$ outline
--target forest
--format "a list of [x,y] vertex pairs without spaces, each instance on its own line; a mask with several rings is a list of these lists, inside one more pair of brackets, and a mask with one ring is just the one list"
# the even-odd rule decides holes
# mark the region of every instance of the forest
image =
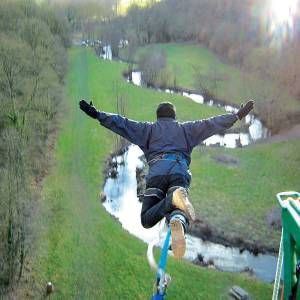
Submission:
[[[270,7],[270,1],[205,0],[201,1],[195,0],[167,0],[163,1],[148,1],[141,6],[134,2],[128,9],[127,14],[117,14],[116,9],[120,1],[113,1],[115,9],[111,10],[97,9],[102,12],[95,19],[95,3],[91,5],[90,14],[86,8],[83,22],[82,10],[78,10],[78,5],[73,3],[64,6],[65,13],[74,30],[80,29],[83,33],[84,39],[95,40],[100,39],[112,46],[112,52],[115,57],[119,57],[119,40],[129,40],[127,59],[132,60],[136,50],[139,46],[155,43],[184,42],[197,43],[207,48],[222,58],[225,62],[236,66],[242,70],[256,74],[263,79],[275,81],[293,97],[299,101],[300,97],[300,66],[298,57],[300,52],[300,30],[299,1],[294,3],[299,6],[295,10],[295,17],[287,23],[281,23],[280,19],[276,23],[274,13]],[[270,103],[275,102],[271,95],[267,92],[257,92],[257,97],[265,98]],[[298,110],[287,115],[292,123],[297,123],[300,117]],[[280,92],[273,97],[281,98]]]
[[[272,20],[272,16],[270,12],[269,1],[205,0],[201,1],[193,0],[182,1],[178,0],[166,0],[143,7],[135,5],[130,7],[126,16],[103,21],[111,25],[110,29],[115,33],[110,35],[125,38],[138,45],[152,43],[161,43],[185,41],[194,41],[205,46],[228,62],[250,71],[259,73],[264,76],[277,81],[283,86],[287,87],[292,94],[299,100],[300,96],[300,66],[298,58],[300,51],[300,14],[299,9],[300,3],[298,2],[298,11],[293,23],[277,28]],[[111,38],[113,46],[113,42],[114,38]]]
[[9,288],[22,277],[28,255],[32,249],[37,231],[34,220],[37,212],[36,199],[49,162],[47,158],[54,134],[58,125],[56,121],[58,113],[62,111],[63,88],[67,66],[66,48],[70,46],[67,24],[51,8],[39,6],[32,1],[0,1],[0,154],[0,197],[1,201],[0,218],[0,290]]

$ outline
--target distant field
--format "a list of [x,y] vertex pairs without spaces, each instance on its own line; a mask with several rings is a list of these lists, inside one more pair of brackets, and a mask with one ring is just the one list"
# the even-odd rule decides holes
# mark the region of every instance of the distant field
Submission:
[[[210,78],[218,78],[216,86],[211,85],[211,92],[218,98],[233,103],[240,104],[251,98],[256,100],[256,111],[260,113],[261,117],[273,127],[278,126],[273,123],[280,119],[282,123],[288,123],[288,113],[300,112],[300,102],[288,95],[283,88],[268,80],[257,77],[257,74],[253,74],[241,71],[236,67],[230,65],[223,62],[209,50],[196,44],[172,43],[167,44],[155,44],[146,46],[138,49],[135,58],[137,61],[141,54],[147,51],[156,51],[161,48],[166,54],[169,72],[176,75],[177,85],[183,87],[194,89],[199,89],[199,86],[195,80],[195,70],[200,71],[203,76]],[[126,57],[126,49],[121,51],[121,56]]]
[[[146,260],[146,244],[138,240],[122,229],[119,223],[109,216],[100,203],[99,194],[103,181],[102,169],[104,161],[112,149],[113,135],[83,114],[78,107],[79,98],[92,99],[97,107],[103,110],[116,111],[116,94],[126,95],[128,116],[138,120],[154,120],[154,111],[158,103],[166,98],[164,94],[129,85],[120,77],[125,64],[98,60],[90,50],[78,48],[70,51],[70,66],[64,114],[54,154],[55,163],[44,183],[39,223],[41,228],[41,234],[38,241],[37,254],[33,268],[35,288],[27,292],[27,298],[40,299],[44,293],[45,281],[53,281],[56,289],[51,299],[149,299],[152,291],[154,275],[150,270]],[[193,198],[198,199],[195,203],[198,209],[207,208],[197,212],[206,216],[213,212],[217,201],[221,207],[227,207],[219,223],[226,222],[236,230],[240,229],[232,218],[238,214],[235,208],[238,195],[244,200],[246,195],[257,193],[263,188],[267,181],[259,182],[254,177],[254,168],[250,172],[250,181],[246,173],[251,163],[251,159],[263,162],[268,158],[275,163],[281,150],[286,157],[293,156],[286,144],[274,146],[274,155],[270,157],[264,145],[256,151],[256,147],[245,150],[225,150],[229,154],[237,156],[240,160],[240,166],[236,169],[218,167],[209,157],[213,150],[206,150],[203,156],[195,151],[193,167],[194,175],[192,188]],[[272,286],[260,282],[246,275],[221,272],[200,267],[170,258],[167,271],[174,277],[168,293],[168,299],[202,299],[208,300],[225,299],[229,288],[234,284],[239,285],[251,293],[254,299],[266,300],[271,298]],[[220,113],[217,109],[201,106],[178,96],[170,96],[177,107],[180,119],[194,119]],[[260,215],[262,210],[260,203],[270,206],[272,196],[268,190],[260,196],[253,197],[251,205],[258,208]],[[249,217],[254,223],[259,215],[252,207],[249,212]],[[265,178],[274,176],[274,170],[265,168]],[[201,199],[204,193],[207,199],[207,205],[203,205]],[[236,185],[234,191],[228,187]],[[293,170],[288,176],[296,175]],[[250,184],[245,184],[244,178],[248,180]],[[242,182],[242,189],[237,183]],[[214,191],[212,184],[217,184]],[[248,151],[254,154],[247,156]],[[231,200],[234,194],[235,203]],[[217,190],[220,197],[216,198]]]

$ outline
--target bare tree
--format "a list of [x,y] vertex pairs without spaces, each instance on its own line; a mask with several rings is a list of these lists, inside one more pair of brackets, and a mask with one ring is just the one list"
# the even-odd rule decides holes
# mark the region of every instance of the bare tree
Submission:
[[[31,220],[34,210],[34,201],[32,183],[43,172],[42,168],[45,164],[42,159],[45,154],[45,143],[52,125],[53,116],[61,99],[59,88],[63,82],[65,71],[64,64],[61,60],[65,60],[64,41],[61,35],[64,31],[54,15],[47,9],[43,10],[32,1],[0,1],[0,138],[0,199],[1,203],[0,218],[0,288],[2,296],[3,288],[8,288],[22,277],[25,261],[32,242]],[[34,171],[39,170],[39,174]]]
[[195,76],[195,85],[200,89],[202,93],[204,98],[214,96],[216,97],[218,94],[218,88],[219,82],[223,81],[225,79],[224,75],[220,74],[217,70],[215,65],[212,65],[207,73],[204,73],[200,68],[193,66]]
[[166,66],[166,56],[163,50],[156,51],[151,50],[142,55],[139,61],[139,68],[142,72],[143,82],[144,82],[148,85],[157,87],[160,86],[159,77],[162,71]]
[[[114,81],[113,84],[113,91],[115,95],[116,110],[119,115],[125,116],[127,115],[128,105],[126,94],[123,93],[122,88],[122,84],[118,81]],[[116,153],[128,146],[129,142],[121,136],[114,134],[114,141],[113,152]]]

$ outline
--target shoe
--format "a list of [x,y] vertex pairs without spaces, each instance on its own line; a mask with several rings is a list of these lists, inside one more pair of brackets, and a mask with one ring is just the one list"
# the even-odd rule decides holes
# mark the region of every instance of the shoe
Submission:
[[187,192],[185,188],[179,187],[181,188],[177,188],[173,193],[172,198],[172,204],[179,209],[186,213],[187,217],[192,221],[195,221],[196,217],[195,218],[195,213],[194,209],[187,196]]
[[186,245],[184,231],[183,225],[179,219],[174,218],[170,221],[171,237],[171,248],[175,257],[180,258],[184,256],[186,248]]

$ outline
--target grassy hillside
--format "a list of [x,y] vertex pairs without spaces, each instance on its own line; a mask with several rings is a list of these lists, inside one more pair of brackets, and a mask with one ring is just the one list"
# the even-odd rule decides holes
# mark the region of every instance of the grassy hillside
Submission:
[[[247,237],[247,241],[254,243],[258,242],[272,248],[278,247],[279,239],[279,231],[271,230],[267,224],[267,216],[273,208],[278,206],[275,197],[276,193],[281,191],[298,189],[298,179],[300,175],[299,163],[300,159],[300,141],[296,141],[257,145],[241,149],[222,149],[201,148],[194,151],[191,169],[193,176],[191,188],[191,195],[199,216],[210,224],[215,226],[229,235]],[[221,82],[217,91],[220,98],[231,102],[240,103],[251,96],[257,101],[256,106],[260,107],[269,100],[268,94],[271,98],[279,93],[278,89],[274,82],[266,81],[262,82],[259,78],[255,78],[253,74],[248,74],[219,60],[216,56],[201,46],[192,44],[155,44],[138,49],[137,57],[146,51],[155,51],[162,48],[167,55],[168,69],[176,70],[178,85],[189,88],[195,88],[194,75],[194,68],[200,69],[203,74],[208,75],[213,67],[218,74],[222,74],[227,79]],[[269,110],[271,120],[277,115],[276,101],[279,105],[281,116],[291,111],[300,111],[300,104],[286,94],[281,98],[276,98]],[[200,106],[184,114],[183,119],[195,118],[195,113],[199,116],[206,110],[206,106]],[[217,163],[216,158],[225,154],[238,162],[237,165]],[[260,91],[264,97],[255,99],[256,90]],[[185,111],[193,106],[188,105],[181,109]],[[183,111],[178,109],[179,114]]]
[[[291,97],[283,88],[278,86],[276,83],[265,78],[260,78],[258,74],[253,74],[239,69],[222,61],[215,55],[205,48],[197,44],[171,43],[167,44],[154,44],[139,48],[134,59],[138,60],[141,55],[148,51],[152,51],[163,50],[167,57],[167,66],[169,73],[176,77],[177,86],[193,89],[199,89],[199,84],[197,83],[195,74],[199,72],[206,78],[211,78],[207,84],[207,88],[218,98],[229,102],[239,104],[250,98],[256,99],[256,110],[260,113],[262,118],[272,127],[278,128],[276,121],[280,120],[281,123],[287,124],[286,118],[290,115],[300,111],[300,102]],[[126,57],[126,48],[121,51],[121,56]],[[213,84],[213,77],[218,79],[216,85]]]
[[[271,229],[267,221],[267,217],[273,208],[279,207],[275,196],[277,192],[292,190],[299,190],[298,179],[300,175],[300,139],[287,142],[259,144],[240,149],[221,149],[203,148],[194,151],[191,169],[193,177],[191,188],[191,196],[196,209],[200,217],[210,224],[215,226],[229,236],[235,235],[253,244],[258,243],[273,248],[279,248],[279,231]],[[226,163],[226,161],[234,161],[234,163]]]
[[[158,102],[166,98],[163,94],[128,85],[121,77],[123,64],[98,60],[92,53],[85,49],[72,49],[70,53],[70,65],[67,100],[57,144],[54,151],[55,163],[44,183],[42,205],[38,222],[41,228],[33,269],[35,287],[25,293],[27,298],[41,298],[44,293],[45,283],[50,280],[54,283],[56,289],[51,299],[148,299],[151,294],[154,275],[150,270],[146,260],[146,245],[123,230],[120,225],[106,213],[99,200],[99,193],[103,179],[102,172],[103,162],[112,148],[112,134],[98,125],[96,121],[88,118],[78,109],[78,100],[82,97],[93,99],[95,104],[101,109],[113,111],[115,106],[115,90],[112,83],[118,81],[119,91],[128,98],[128,116],[141,120],[154,119],[153,112]],[[170,257],[168,270],[174,278],[169,290],[168,299],[222,299],[231,285],[237,284],[249,291],[258,300],[270,299],[272,287],[247,276],[205,269],[183,261],[176,261]],[[177,105],[180,118],[195,118],[217,113],[215,109],[202,107],[179,97],[175,97],[171,99]]]

